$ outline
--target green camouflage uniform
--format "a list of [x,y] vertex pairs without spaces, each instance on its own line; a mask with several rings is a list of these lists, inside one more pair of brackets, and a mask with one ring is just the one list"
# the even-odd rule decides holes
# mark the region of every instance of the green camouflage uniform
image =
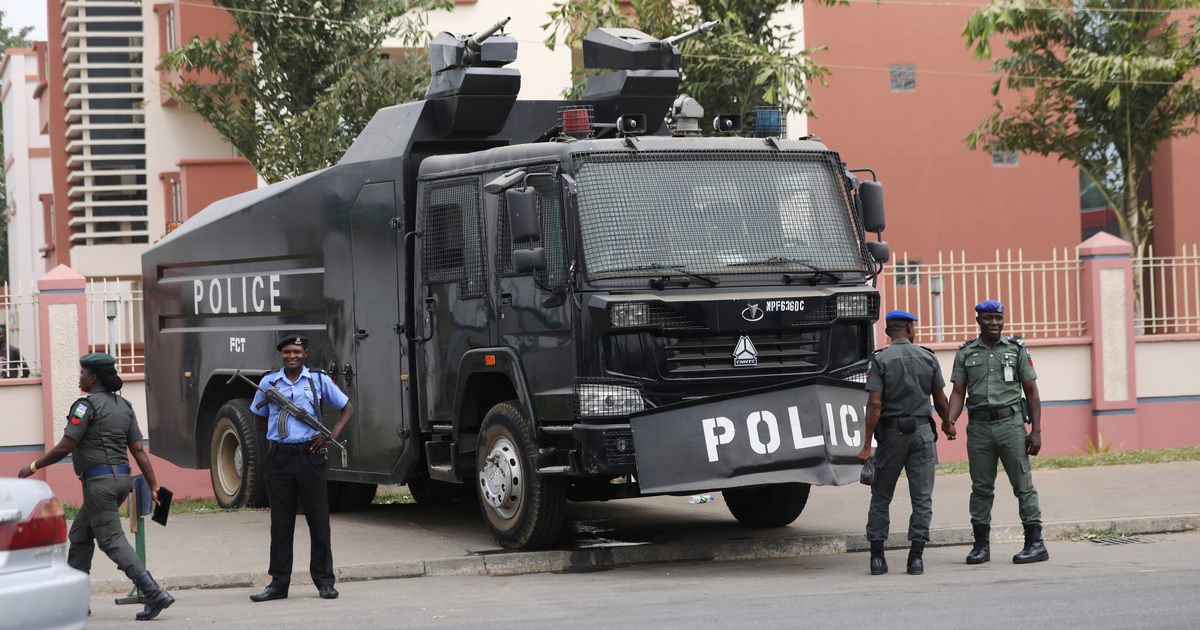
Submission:
[[[930,394],[946,386],[939,365],[933,352],[902,338],[893,340],[891,344],[872,358],[866,386],[867,391],[882,392],[882,408],[876,433],[877,447],[872,457],[876,472],[866,531],[868,541],[882,541],[888,538],[890,522],[889,508],[900,473],[905,472],[908,478],[912,507],[908,536],[909,541],[928,542],[932,508],[932,494],[937,463],[936,436],[931,420]],[[917,417],[915,433],[901,434],[897,420],[902,417]]]
[[966,407],[968,411],[967,446],[972,487],[970,506],[971,522],[977,525],[990,525],[998,461],[1002,462],[1019,503],[1019,511],[1023,525],[1041,525],[1041,516],[1037,493],[1032,482],[1023,415],[1021,409],[1022,383],[1035,380],[1037,376],[1027,349],[1022,342],[1003,335],[991,349],[979,338],[962,344],[956,354],[951,377],[952,382],[967,382]]
[[[129,496],[132,485],[130,474],[108,474],[91,478],[82,482],[84,500],[72,524],[69,534],[70,546],[67,563],[72,567],[85,572],[90,572],[94,550],[97,544],[131,580],[147,571],[125,537],[118,512],[119,507]],[[64,435],[78,441],[72,453],[72,460],[76,476],[96,465],[129,466],[127,451],[129,445],[142,442],[142,438],[133,409],[128,401],[98,385],[88,396],[79,399],[71,406]]]

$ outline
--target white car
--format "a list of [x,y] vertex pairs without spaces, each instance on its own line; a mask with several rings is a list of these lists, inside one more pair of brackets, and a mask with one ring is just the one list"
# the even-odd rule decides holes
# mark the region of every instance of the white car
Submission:
[[67,527],[62,504],[45,482],[31,479],[0,478],[0,612],[0,629],[40,630],[45,629],[82,629],[86,627],[90,594],[89,575],[67,566]]

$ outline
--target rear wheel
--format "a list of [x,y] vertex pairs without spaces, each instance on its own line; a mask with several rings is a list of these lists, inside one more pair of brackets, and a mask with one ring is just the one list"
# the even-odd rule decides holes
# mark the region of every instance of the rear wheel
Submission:
[[210,446],[210,471],[214,495],[219,505],[226,509],[249,507],[266,507],[268,503],[264,479],[266,463],[264,438],[255,430],[253,415],[250,410],[250,401],[246,399],[237,399],[226,402],[218,411]]
[[800,483],[785,483],[746,488],[727,489],[723,491],[724,500],[731,513],[741,524],[751,527],[781,527],[789,525],[801,514],[807,502],[811,488],[810,484]]
[[510,548],[540,548],[554,543],[560,536],[565,519],[567,482],[564,478],[541,477],[531,469],[531,457],[536,448],[530,423],[521,415],[517,401],[507,401],[491,408],[482,422],[476,455],[477,478],[475,484],[485,522],[493,536],[502,546]]
[[344,512],[364,510],[371,505],[377,490],[377,484],[370,484],[336,481],[327,481],[328,500],[330,512]]

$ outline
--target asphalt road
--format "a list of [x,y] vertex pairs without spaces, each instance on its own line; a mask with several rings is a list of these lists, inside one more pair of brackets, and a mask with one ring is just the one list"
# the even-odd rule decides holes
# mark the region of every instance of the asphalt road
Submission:
[[[904,574],[904,552],[888,552],[892,573],[877,577],[869,576],[866,553],[760,561],[653,565],[582,574],[539,574],[509,577],[437,577],[338,584],[342,597],[332,601],[319,600],[312,586],[295,586],[288,600],[254,604],[246,598],[258,589],[191,590],[174,593],[179,601],[148,628],[264,628],[514,628],[525,629],[654,628],[694,630],[698,628],[845,628],[849,627],[986,629],[991,628],[1188,628],[1200,625],[1200,532],[1142,537],[1153,543],[1105,547],[1088,542],[1050,541],[1051,562],[1020,566],[1009,561],[1020,545],[994,545],[992,563],[973,568],[963,563],[967,547],[928,548],[925,576]],[[135,607],[113,605],[112,596],[95,596],[90,628],[130,628]]]

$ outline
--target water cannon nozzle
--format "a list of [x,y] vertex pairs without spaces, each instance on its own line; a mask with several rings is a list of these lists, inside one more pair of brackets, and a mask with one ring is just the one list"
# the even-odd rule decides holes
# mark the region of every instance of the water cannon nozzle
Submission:
[[687,40],[695,37],[701,34],[709,32],[721,22],[715,21],[706,22],[695,28],[685,32],[662,40],[662,43],[670,47],[674,47]]
[[476,53],[480,52],[483,42],[499,31],[512,19],[509,15],[500,19],[490,27],[469,36],[467,40],[467,48]]

